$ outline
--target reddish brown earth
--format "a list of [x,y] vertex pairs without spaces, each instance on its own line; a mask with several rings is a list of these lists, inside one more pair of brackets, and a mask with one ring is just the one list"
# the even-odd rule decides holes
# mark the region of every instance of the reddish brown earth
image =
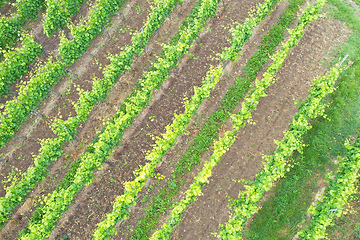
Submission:
[[[172,239],[209,239],[213,238],[209,233],[216,232],[219,224],[227,222],[228,212],[226,194],[235,198],[243,187],[231,179],[252,179],[262,166],[261,154],[266,154],[275,149],[274,139],[281,139],[297,109],[293,99],[304,100],[308,94],[312,80],[317,75],[326,73],[326,68],[322,65],[332,59],[328,54],[347,39],[349,32],[340,22],[322,19],[309,25],[306,32],[298,47],[294,48],[277,76],[278,81],[269,88],[267,97],[262,98],[253,116],[256,125],[249,125],[239,131],[237,140],[214,170],[209,184],[203,188],[203,195],[195,203],[191,204],[183,215],[183,221],[175,228]],[[194,86],[199,86],[210,66],[219,64],[212,58],[230,44],[225,39],[230,36],[228,28],[233,21],[243,22],[251,6],[264,1],[225,1],[225,7],[220,4],[216,17],[212,19],[190,51],[195,57],[185,56],[182,60],[177,73],[173,72],[162,88],[156,91],[150,104],[135,120],[135,125],[126,130],[120,146],[114,149],[114,153],[102,170],[96,172],[94,183],[82,189],[75,199],[70,209],[63,214],[50,238],[57,239],[67,236],[71,239],[89,239],[97,223],[103,220],[104,214],[112,210],[112,203],[115,197],[123,193],[123,183],[133,179],[133,171],[145,164],[144,157],[154,143],[153,138],[164,132],[165,126],[171,123],[174,112],[182,113],[183,97],[192,95]],[[47,124],[55,117],[62,115],[64,119],[75,113],[70,102],[78,99],[76,85],[89,91],[93,77],[102,77],[102,69],[108,64],[107,53],[115,54],[120,52],[119,48],[130,43],[130,31],[139,31],[149,11],[149,3],[143,0],[131,0],[124,5],[124,19],[114,15],[109,31],[111,38],[104,34],[95,39],[88,50],[95,57],[98,64],[88,54],[84,54],[70,69],[79,76],[70,83],[67,77],[51,90],[57,94],[48,97],[39,108],[39,112],[47,116],[45,120],[33,115],[21,128],[14,139],[0,152],[5,154],[6,162],[0,163],[1,180],[10,173],[12,166],[24,172],[33,162],[32,153],[36,154],[40,147],[38,139],[55,137]],[[15,209],[12,219],[0,232],[4,239],[14,239],[27,224],[37,200],[53,190],[66,173],[68,167],[84,150],[102,127],[102,123],[113,115],[139,79],[160,52],[162,43],[168,42],[183,20],[190,12],[196,0],[185,0],[181,6],[177,6],[171,15],[172,19],[167,19],[160,29],[160,37],[156,36],[149,42],[147,53],[139,56],[133,65],[135,70],[124,74],[109,95],[106,101],[99,104],[92,113],[90,119],[79,128],[78,135],[80,139],[66,145],[62,157],[51,165],[49,177],[32,191],[24,204]],[[217,108],[224,94],[234,82],[247,60],[253,53],[261,38],[273,24],[284,9],[284,3],[277,7],[273,14],[263,22],[249,42],[243,48],[242,55],[237,62],[228,64],[224,75],[213,91],[210,99],[204,101],[195,117],[188,127],[189,135],[178,137],[178,144],[167,153],[162,164],[158,167],[158,171],[166,177],[172,172],[174,165],[195,135],[207,116]],[[114,239],[125,239],[130,231],[123,231],[128,225],[131,230],[143,215],[145,204],[138,201],[136,207],[131,208],[130,218],[117,225],[118,234]],[[190,174],[184,187],[175,200],[181,199],[182,195],[193,181],[193,177],[201,170],[201,164]],[[202,162],[208,160],[213,150],[209,149],[202,157]],[[219,133],[220,137],[225,130],[230,129],[230,123],[226,123]],[[55,40],[52,45],[55,56],[58,44]],[[155,195],[160,186],[158,184],[149,196]],[[0,187],[0,197],[5,195],[4,187]],[[154,177],[146,185],[158,182]],[[170,211],[168,211],[160,222],[164,222]],[[89,7],[83,6],[83,14]],[[144,192],[138,198],[143,199]],[[141,13],[137,13],[140,5]],[[65,94],[70,86],[69,94]],[[22,215],[21,219],[16,217]]]

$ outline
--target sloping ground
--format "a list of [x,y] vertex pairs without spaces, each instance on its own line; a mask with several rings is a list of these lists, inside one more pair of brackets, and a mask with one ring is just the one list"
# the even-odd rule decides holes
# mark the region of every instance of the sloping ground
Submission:
[[[262,98],[253,116],[256,125],[249,125],[244,129],[239,131],[237,140],[215,169],[208,185],[203,188],[204,195],[188,207],[187,211],[182,217],[183,221],[174,231],[171,239],[213,239],[211,232],[217,232],[218,224],[227,222],[228,214],[228,203],[226,195],[236,198],[238,193],[243,187],[231,179],[241,179],[252,180],[262,166],[261,154],[270,153],[274,148],[273,139],[281,139],[297,109],[293,99],[302,101],[306,98],[313,78],[326,72],[324,65],[334,59],[327,54],[334,52],[347,38],[350,32],[344,25],[337,21],[322,19],[309,25],[304,37],[298,46],[293,49],[284,66],[276,76],[277,82],[269,88],[267,97]],[[153,138],[164,132],[164,127],[170,123],[174,112],[182,112],[183,97],[193,94],[193,87],[199,85],[210,65],[219,63],[212,58],[230,44],[225,39],[230,36],[228,29],[232,21],[243,22],[251,6],[264,1],[225,1],[225,7],[221,2],[216,17],[211,20],[191,49],[189,55],[183,58],[178,69],[173,71],[169,79],[160,90],[156,91],[150,105],[134,120],[135,124],[126,130],[120,146],[115,149],[113,154],[102,170],[97,171],[93,184],[83,188],[76,197],[72,206],[63,214],[50,238],[57,239],[68,237],[72,239],[89,239],[97,223],[103,220],[104,214],[110,211],[114,198],[123,193],[123,182],[133,180],[133,171],[145,163],[144,156],[154,142]],[[16,209],[11,221],[0,231],[5,239],[14,239],[27,223],[38,199],[54,190],[65,174],[68,167],[83,151],[102,127],[102,123],[110,118],[141,76],[149,67],[155,56],[160,54],[161,44],[167,42],[190,11],[195,2],[189,0],[178,6],[160,29],[160,37],[154,37],[148,45],[148,52],[139,57],[132,66],[135,70],[124,74],[109,95],[106,102],[100,103],[91,116],[90,120],[81,126],[78,133],[79,139],[66,146],[61,160],[52,164],[49,177],[29,194],[30,198],[23,205]],[[107,52],[119,53],[118,47],[128,44],[130,37],[129,31],[139,31],[148,12],[149,3],[141,1],[130,1],[133,5],[126,7],[127,11],[125,21],[114,16],[110,39],[104,34],[96,39],[89,50],[97,59],[99,65],[92,65],[92,58],[86,54],[73,65],[72,70],[79,76],[74,85],[65,82],[53,90],[57,92],[63,92],[63,96],[55,96],[45,100],[39,111],[53,117],[61,115],[66,119],[73,113],[72,107],[66,107],[77,98],[76,85],[90,90],[92,76],[101,77],[101,69],[110,62],[105,57]],[[223,77],[212,93],[210,100],[204,101],[197,114],[197,119],[190,124],[187,135],[181,136],[177,145],[166,155],[164,163],[157,170],[160,175],[169,176],[178,158],[192,140],[205,119],[219,104],[224,93],[233,83],[235,77],[240,75],[243,66],[254,51],[261,38],[273,24],[284,9],[285,3],[282,3],[267,20],[263,22],[251,39],[250,43],[245,45],[242,55],[237,62],[228,64]],[[9,158],[7,165],[3,164],[1,180],[11,171],[11,165],[23,170],[32,164],[31,152],[35,152],[40,148],[36,139],[53,136],[45,121],[34,115],[21,129],[18,136],[26,136],[26,140],[18,138],[11,142],[12,146],[4,151]],[[154,187],[155,182],[164,183],[153,178],[148,184],[148,189],[141,194],[138,205],[131,209],[130,219],[121,222],[117,226],[119,234],[113,239],[126,239],[135,227],[137,221],[143,217],[146,197],[155,195],[160,186]],[[198,166],[186,178],[186,183],[182,188],[182,192],[186,190],[199,170]],[[211,147],[201,158],[202,162],[207,160],[212,151]],[[219,136],[231,126],[228,121],[219,132]],[[176,201],[182,197],[181,193],[176,196]],[[69,85],[73,88],[66,94]],[[160,223],[168,215],[166,212]],[[1,189],[2,196],[6,193]],[[25,145],[19,148],[18,144]]]

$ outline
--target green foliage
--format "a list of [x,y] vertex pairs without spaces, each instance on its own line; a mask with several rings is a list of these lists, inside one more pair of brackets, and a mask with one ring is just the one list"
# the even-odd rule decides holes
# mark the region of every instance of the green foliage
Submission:
[[7,142],[14,136],[15,132],[19,129],[21,124],[27,119],[30,113],[41,101],[44,97],[48,95],[50,88],[59,81],[61,76],[65,75],[65,64],[50,60],[37,73],[35,77],[30,80],[25,87],[23,84],[19,89],[17,98],[13,100],[8,101],[4,104],[0,106],[0,108],[4,108],[4,110],[0,116],[1,121],[0,130],[0,147],[4,147]]
[[108,22],[108,20],[120,7],[126,0],[97,0],[95,7],[90,9],[89,18],[88,22],[85,24],[79,23],[78,26],[73,25],[69,25],[73,39],[71,40],[67,39],[64,35],[61,35],[59,50],[60,55],[67,65],[73,64],[85,51],[90,45],[91,41],[101,33]]
[[[326,193],[317,203],[310,206],[308,212],[312,217],[310,224],[306,229],[299,232],[298,235],[303,239],[319,239],[326,238],[325,230],[331,224],[335,216],[340,217],[344,212],[344,205],[347,204],[351,196],[357,192],[357,188],[355,186],[358,176],[358,172],[360,168],[360,133],[359,133],[356,141],[352,147],[349,140],[344,143],[347,150],[347,155],[345,159],[339,163],[339,169],[336,174],[336,178],[333,174],[328,174],[329,185],[326,189]],[[335,179],[331,178],[335,177]]]
[[40,55],[43,50],[42,46],[34,41],[32,37],[26,36],[22,43],[23,48],[17,48],[13,51],[6,52],[3,57],[4,57],[4,62],[3,60],[0,64],[1,73],[0,71],[0,96],[1,96],[9,92],[9,86],[15,82],[21,77],[26,75],[28,72],[28,68],[30,64],[34,62],[36,58]]
[[[243,97],[250,86],[252,80],[256,75],[263,63],[269,59],[270,54],[276,50],[276,46],[282,41],[286,28],[289,27],[300,4],[298,0],[291,0],[280,19],[269,32],[269,37],[265,35],[257,52],[253,55],[244,68],[245,77],[236,79],[235,83],[225,95],[218,110],[212,113],[206,121],[198,134],[180,159],[173,174],[168,181],[168,187],[164,187],[150,202],[149,207],[146,211],[145,217],[141,219],[133,234],[129,239],[147,239],[147,236],[151,234],[156,226],[160,216],[168,207],[172,206],[171,200],[176,194],[185,181],[183,176],[184,172],[192,170],[194,166],[199,163],[201,154],[207,150],[213,143],[217,135],[217,131],[225,122],[239,102]],[[184,22],[187,24],[191,23],[191,15]],[[244,39],[240,36],[234,35],[235,38]]]
[[360,95],[357,90],[360,85],[359,81],[357,80],[360,75],[356,71],[360,63],[355,63],[352,67],[342,73],[336,84],[337,88],[326,100],[325,104],[330,104],[325,111],[326,119],[321,117],[312,121],[312,127],[303,138],[306,145],[303,150],[302,154],[295,152],[294,157],[290,160],[290,164],[294,164],[290,172],[287,172],[284,177],[276,185],[273,189],[274,193],[264,204],[252,222],[249,230],[245,235],[246,239],[290,239],[297,233],[299,225],[306,216],[306,211],[313,200],[313,193],[319,190],[317,183],[323,179],[327,170],[326,166],[332,167],[331,163],[337,155],[345,156],[346,150],[343,144],[346,136],[353,134],[360,126],[359,118],[360,114],[360,105],[358,100]]
[[[340,73],[336,68],[332,68],[327,76],[316,78],[314,84],[309,96],[299,111],[295,116],[290,126],[289,131],[284,133],[284,138],[282,142],[276,141],[278,147],[274,155],[264,156],[265,159],[264,168],[258,173],[254,182],[244,182],[250,185],[245,185],[246,191],[239,193],[239,199],[234,201],[231,206],[234,210],[225,226],[221,225],[221,231],[219,236],[223,239],[242,239],[242,229],[249,218],[258,211],[257,203],[262,197],[264,193],[270,189],[275,181],[283,176],[287,169],[286,160],[294,151],[302,152],[303,143],[300,137],[308,131],[311,127],[309,124],[310,119],[324,114],[325,107],[321,102],[326,96],[334,91],[335,80],[337,79]],[[318,1],[315,6],[308,5],[299,20],[297,27],[290,31],[289,39],[282,45],[282,49],[275,54],[273,63],[268,68],[264,74],[262,82],[256,81],[256,87],[246,99],[238,115],[232,115],[233,122],[233,126],[236,130],[245,126],[245,121],[251,120],[251,116],[249,113],[258,103],[258,99],[264,95],[264,91],[273,81],[273,76],[278,70],[287,56],[291,48],[297,45],[305,30],[306,25],[317,18],[317,14],[326,1]]]
[[273,8],[280,0],[273,0],[271,1],[265,1],[264,3],[256,5],[256,15],[252,12],[248,13],[250,14],[249,18],[246,18],[244,24],[237,24],[235,28],[231,28],[230,31],[232,33],[232,37],[230,42],[231,46],[226,48],[226,50],[220,54],[220,60],[225,61],[235,61],[238,56],[241,49],[244,43],[248,41],[252,35],[252,32],[255,26],[256,26],[268,16],[272,12]]
[[1,8],[6,4],[4,3],[8,3],[11,1],[9,0],[0,0],[0,8]]
[[[337,89],[325,100],[329,105],[325,111],[326,119],[321,117],[312,121],[312,128],[304,137],[305,146],[303,154],[295,153],[290,162],[297,164],[276,184],[270,198],[264,203],[262,208],[256,215],[251,224],[249,229],[244,232],[244,238],[249,239],[291,239],[299,231],[299,223],[306,228],[302,222],[306,218],[306,211],[313,200],[313,196],[314,192],[318,191],[318,182],[322,181],[327,170],[326,166],[333,167],[332,161],[337,155],[345,156],[346,150],[343,144],[346,136],[353,135],[360,126],[359,120],[359,111],[360,107],[359,102],[359,75],[357,70],[359,66],[358,54],[359,50],[359,24],[352,5],[346,2],[335,0],[330,0],[324,8],[328,15],[346,23],[349,28],[353,30],[352,34],[338,52],[332,64],[336,64],[340,58],[346,54],[350,55],[348,59],[352,59],[354,63],[350,68],[343,72],[337,82]],[[350,224],[350,219],[355,216],[351,214],[336,220],[334,229],[340,229],[341,235],[348,239],[353,239],[357,236],[354,229],[358,227]],[[333,239],[339,238],[338,234],[332,234],[330,230],[328,238]]]
[[[175,6],[177,2],[171,0],[158,5],[150,15],[144,27],[144,33],[138,33],[133,36],[133,45],[127,48],[127,52],[122,52],[118,55],[112,57],[112,62],[104,71],[104,79],[94,79],[92,91],[85,92],[81,88],[79,100],[75,103],[76,116],[70,117],[65,121],[60,119],[55,119],[51,127],[58,138],[54,139],[49,139],[42,141],[40,152],[35,158],[34,167],[30,167],[26,173],[25,178],[16,187],[7,189],[5,197],[2,200],[0,197],[0,205],[4,210],[0,212],[0,222],[2,223],[7,220],[6,216],[11,213],[11,210],[18,204],[19,204],[29,191],[47,176],[48,173],[47,168],[50,163],[58,159],[62,152],[62,145],[73,139],[79,124],[86,121],[94,106],[100,101],[105,98],[107,94],[118,80],[120,74],[130,69],[129,65],[133,62],[132,58],[134,54],[143,51],[142,47],[144,47],[143,43],[135,40],[139,39],[139,35],[147,37],[142,40],[147,42],[151,37],[154,29],[158,28],[166,18],[168,14]],[[67,188],[74,177],[79,163],[73,164],[63,182],[59,184],[60,188]],[[16,199],[16,201],[10,201],[10,199]],[[163,13],[158,10],[162,9]]]
[[[99,34],[111,15],[120,7],[119,2],[115,1],[111,2],[116,5],[109,5],[111,1],[105,0],[99,0],[97,7],[102,11],[96,11],[92,8],[90,12],[89,25],[81,25],[78,27],[86,32],[77,32],[78,35],[72,40],[67,40],[66,44],[71,45],[71,48],[63,49],[61,51],[61,43],[59,51],[69,57],[65,59],[66,64],[63,62],[59,62],[55,65],[61,66],[63,68],[60,75],[60,70],[55,67],[48,67],[53,64],[52,60],[46,63],[46,73],[51,78],[43,82],[44,86],[39,79],[43,78],[44,74],[41,70],[35,77],[28,82],[27,86],[21,85],[20,89],[31,87],[33,91],[27,92],[28,96],[24,96],[35,101],[31,102],[22,102],[20,98],[25,97],[21,95],[15,105],[8,105],[14,101],[10,101],[4,106],[0,106],[5,109],[3,116],[0,118],[4,120],[0,126],[0,147],[2,147],[13,137],[15,132],[19,129],[21,123],[25,121],[31,111],[47,93],[48,90],[59,81],[61,76],[65,75],[65,67],[74,62],[86,49],[94,38]],[[69,133],[64,125],[61,123],[58,131],[69,135]],[[134,52],[129,51],[127,52],[128,56],[137,52],[144,51],[140,48],[134,48]],[[15,118],[15,114],[19,114],[20,118]],[[139,47],[135,40],[133,39],[134,44]],[[130,66],[120,66],[128,69]],[[75,125],[77,123],[72,122],[71,125]],[[161,18],[157,19],[158,23],[161,19]],[[93,34],[96,29],[96,35]],[[100,15],[104,13],[106,15]],[[90,39],[89,36],[93,36]],[[70,132],[71,135],[74,132]]]
[[263,156],[265,161],[263,169],[256,176],[255,182],[243,182],[251,185],[245,185],[246,191],[239,193],[239,199],[234,201],[231,207],[235,209],[226,226],[221,226],[222,229],[220,233],[221,238],[226,239],[241,239],[242,229],[248,219],[258,211],[257,204],[262,197],[264,193],[272,187],[274,182],[284,176],[285,172],[290,169],[287,165],[287,159],[291,156],[294,151],[302,152],[304,144],[301,137],[311,128],[310,121],[311,119],[324,115],[325,106],[323,103],[323,99],[335,90],[335,82],[341,72],[334,67],[326,76],[316,78],[312,89],[309,96],[301,107],[298,113],[296,113],[288,131],[284,133],[284,140],[274,142],[279,146],[273,155]]
[[16,41],[20,38],[21,34],[21,28],[29,19],[36,20],[37,15],[44,7],[44,0],[19,0],[13,4],[17,9],[17,13],[12,14],[11,18],[4,16],[0,17],[0,56],[16,45]]
[[153,63],[152,70],[144,74],[137,86],[124,102],[121,108],[110,121],[106,124],[106,126],[87,149],[85,153],[80,156],[80,166],[76,170],[72,183],[66,188],[57,189],[44,199],[44,215],[41,223],[29,223],[27,235],[23,235],[21,239],[46,238],[50,234],[52,229],[55,227],[56,221],[72,202],[73,199],[80,189],[86,184],[90,184],[93,177],[93,173],[95,169],[101,167],[101,164],[115,146],[120,142],[124,130],[131,125],[133,120],[150,101],[150,97],[155,89],[160,87],[161,83],[168,78],[171,68],[175,67],[178,61],[187,51],[202,29],[207,19],[215,14],[214,2],[207,0],[199,12],[198,20],[195,25],[182,33],[179,41],[176,47],[169,45],[164,45],[164,56],[159,58]]
[[105,220],[99,223],[97,228],[95,229],[94,234],[95,239],[106,239],[115,233],[114,225],[122,219],[127,217],[129,207],[136,204],[136,198],[138,194],[142,189],[149,177],[153,175],[157,164],[161,162],[163,157],[168,150],[176,144],[176,138],[183,133],[189,122],[203,100],[209,97],[211,91],[222,75],[222,69],[220,65],[218,68],[211,68],[208,73],[201,87],[194,87],[194,94],[189,101],[185,101],[184,104],[185,109],[184,113],[179,115],[175,114],[173,122],[171,125],[166,126],[166,131],[162,136],[162,138],[158,138],[152,151],[144,157],[149,161],[146,165],[141,167],[133,174],[137,176],[133,181],[125,183],[124,186],[125,191],[123,195],[117,197],[113,206],[113,211],[107,214]]
[[86,1],[84,0],[45,0],[46,4],[46,12],[43,24],[44,29],[44,33],[49,37],[58,30],[65,27],[72,16],[75,16],[79,11],[78,7]]
[[[273,63],[267,69],[263,76],[263,80],[255,82],[255,87],[245,99],[241,109],[238,114],[232,115],[233,125],[233,130],[225,132],[223,137],[214,143],[214,151],[209,161],[206,161],[203,168],[193,182],[190,187],[185,193],[185,195],[179,203],[177,203],[171,212],[169,218],[165,224],[163,224],[160,230],[156,231],[150,239],[166,239],[170,237],[173,229],[181,220],[181,215],[186,209],[188,205],[195,201],[201,193],[201,189],[207,182],[212,172],[212,168],[217,165],[220,160],[222,155],[226,152],[235,141],[236,137],[236,132],[241,128],[245,127],[246,123],[251,121],[251,112],[256,109],[260,98],[266,95],[265,91],[274,81],[274,75],[279,69],[286,58],[292,47],[296,46],[301,38],[307,24],[315,19],[314,15],[318,12],[314,11],[307,15],[310,5],[305,11],[296,29],[290,31],[290,38],[283,44],[282,49],[273,56]],[[241,238],[240,227],[245,219],[242,215],[232,222],[231,216],[229,222],[219,236],[223,239],[237,239]],[[248,192],[247,201],[250,202],[257,197],[260,197],[259,193],[261,189],[265,189],[269,188],[271,182],[267,181],[257,189],[260,183],[264,183],[260,180],[255,184],[247,187]],[[286,141],[291,147],[298,146],[291,135],[286,135]],[[322,108],[314,109],[314,106],[310,105],[310,112],[314,115],[322,111]],[[282,145],[279,148],[285,153],[289,154],[290,150]],[[246,209],[246,214],[251,214],[253,210],[250,205]],[[316,88],[323,87],[326,91],[328,86],[322,83]],[[316,92],[316,97],[325,97]],[[335,82],[333,75],[331,83]],[[321,7],[325,2],[320,2]],[[339,74],[335,70],[334,75]],[[281,157],[276,160],[284,160]],[[269,173],[274,173],[274,170]]]

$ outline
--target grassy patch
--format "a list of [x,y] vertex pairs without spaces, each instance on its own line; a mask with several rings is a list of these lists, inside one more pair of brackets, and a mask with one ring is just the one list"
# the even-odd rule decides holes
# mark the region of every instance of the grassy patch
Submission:
[[[359,49],[360,45],[359,36],[360,25],[354,14],[352,9],[345,4],[337,0],[330,0],[331,5],[328,9],[332,10],[332,15],[337,19],[344,21],[353,31],[352,35],[344,46],[340,51],[340,56],[344,56],[347,52],[354,62],[351,68],[342,73],[337,84],[338,88],[327,100],[330,104],[326,112],[329,121],[322,118],[313,121],[313,127],[303,139],[308,146],[304,150],[303,155],[297,154],[293,157],[292,161],[297,164],[276,186],[273,193],[269,199],[264,203],[263,207],[255,217],[250,226],[244,235],[245,239],[291,239],[298,230],[298,224],[303,222],[307,210],[313,200],[313,195],[318,189],[317,183],[323,179],[327,171],[327,167],[335,169],[335,166],[331,163],[335,156],[345,156],[346,150],[343,144],[346,138],[356,132],[360,127],[360,105],[359,101],[360,95],[360,83],[358,79],[360,78],[360,64]],[[355,228],[359,229],[359,223],[352,228],[342,227],[343,231],[353,232],[356,233]],[[345,217],[339,225],[348,220]]]
[[150,199],[144,218],[139,221],[130,239],[147,239],[159,222],[159,218],[168,208],[172,206],[172,200],[183,185],[185,181],[185,174],[192,171],[195,166],[199,164],[201,155],[210,147],[218,136],[218,130],[227,120],[230,114],[235,108],[249,89],[252,82],[263,65],[269,60],[269,56],[275,51],[277,46],[284,38],[286,29],[293,23],[299,6],[305,2],[304,0],[291,0],[277,23],[270,29],[269,34],[264,36],[258,49],[248,62],[244,69],[242,77],[237,78],[235,83],[225,95],[219,108],[209,116],[201,129],[199,133],[176,165],[175,172],[171,175],[171,179],[167,183],[168,186],[163,187],[157,195]]
[[356,4],[360,6],[360,0],[353,0]]

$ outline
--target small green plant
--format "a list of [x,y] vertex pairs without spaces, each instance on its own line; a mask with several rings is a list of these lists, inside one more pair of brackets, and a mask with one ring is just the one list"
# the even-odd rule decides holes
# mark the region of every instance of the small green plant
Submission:
[[152,191],[154,189],[155,183],[153,183],[149,186],[148,191],[148,192]]
[[8,176],[3,179],[5,180],[2,180],[2,184],[4,184],[10,182],[13,184],[15,184],[17,182],[18,178],[21,174],[21,171],[16,168],[13,166],[12,165],[12,169]]
[[148,195],[145,195],[140,202],[143,203],[145,203],[148,199]]
[[35,119],[35,121],[31,123],[31,127],[32,126],[37,123],[38,119]]
[[141,5],[137,6],[136,7],[137,14],[140,14],[141,12]]

